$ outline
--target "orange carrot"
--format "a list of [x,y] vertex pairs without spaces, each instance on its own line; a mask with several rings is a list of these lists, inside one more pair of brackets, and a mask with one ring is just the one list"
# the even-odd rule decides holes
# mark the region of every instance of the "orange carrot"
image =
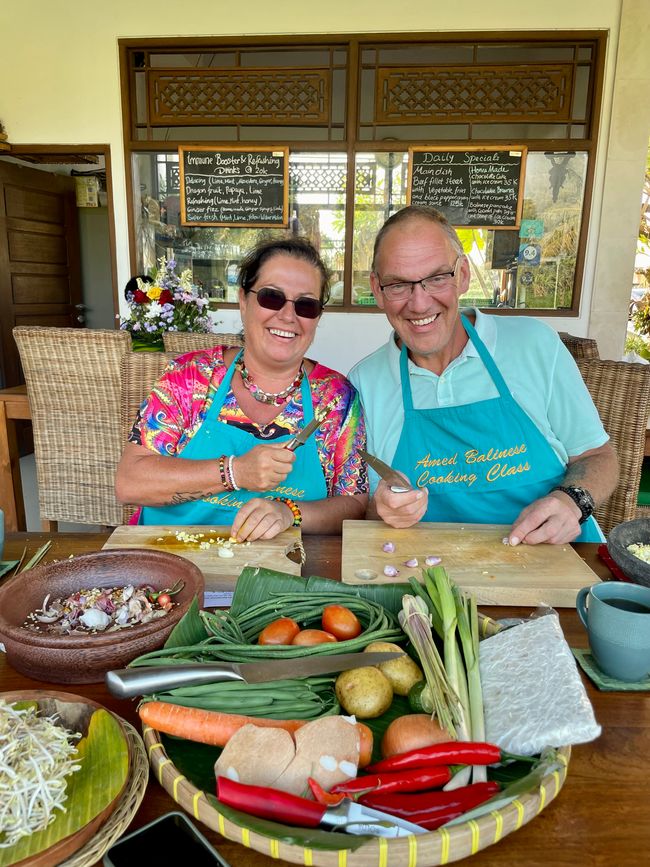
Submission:
[[274,720],[185,707],[164,702],[153,701],[144,703],[139,707],[139,715],[144,723],[161,732],[210,745],[223,747],[234,733],[248,723],[261,727],[271,727],[282,728],[292,733],[306,723],[300,720]]
[[[221,712],[191,708],[159,701],[152,701],[141,704],[138,710],[140,717],[145,724],[158,731],[186,739],[221,747],[225,746],[232,735],[247,723],[260,727],[270,727],[281,728],[293,734],[307,722],[302,720],[279,720],[238,715]],[[371,760],[373,745],[373,735],[369,727],[361,723],[357,723],[360,739],[360,752],[359,765],[364,768]]]

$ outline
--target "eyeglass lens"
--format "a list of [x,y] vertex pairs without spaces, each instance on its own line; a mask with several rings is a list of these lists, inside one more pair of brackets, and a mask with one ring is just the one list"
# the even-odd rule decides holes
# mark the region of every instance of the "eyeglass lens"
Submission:
[[312,297],[302,297],[295,300],[288,299],[283,291],[270,287],[264,287],[258,290],[250,290],[256,295],[259,305],[266,309],[277,311],[281,310],[288,301],[294,305],[296,315],[302,318],[313,319],[317,318],[321,314],[322,306],[320,300]]

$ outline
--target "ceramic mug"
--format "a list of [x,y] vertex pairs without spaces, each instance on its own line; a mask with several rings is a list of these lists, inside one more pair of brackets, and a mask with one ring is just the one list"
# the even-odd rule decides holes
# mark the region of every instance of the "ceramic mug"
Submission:
[[606,674],[619,680],[631,682],[640,680],[650,673],[650,588],[638,584],[610,581],[583,588],[577,593],[576,604],[577,612],[587,631],[592,654],[599,668]]

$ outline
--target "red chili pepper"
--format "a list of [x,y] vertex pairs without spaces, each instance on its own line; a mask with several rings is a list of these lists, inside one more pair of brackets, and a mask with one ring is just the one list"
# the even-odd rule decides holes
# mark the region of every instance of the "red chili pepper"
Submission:
[[367,767],[367,771],[373,773],[388,771],[392,772],[432,766],[460,764],[471,765],[487,765],[501,762],[505,755],[497,746],[487,743],[454,741],[436,744],[392,756]]
[[434,767],[417,769],[396,773],[381,773],[361,776],[333,786],[331,790],[331,794],[343,793],[349,796],[362,794],[368,792],[376,793],[403,792],[418,792],[442,786],[451,779],[451,770],[446,766],[436,766]]
[[428,830],[435,829],[488,800],[501,789],[497,782],[488,781],[474,784],[451,791],[434,791],[415,794],[393,794],[373,793],[362,795],[359,799],[361,804],[413,822]]
[[311,791],[316,801],[325,806],[336,806],[347,796],[343,793],[337,794],[332,794],[328,792],[313,778],[309,776],[308,783]]

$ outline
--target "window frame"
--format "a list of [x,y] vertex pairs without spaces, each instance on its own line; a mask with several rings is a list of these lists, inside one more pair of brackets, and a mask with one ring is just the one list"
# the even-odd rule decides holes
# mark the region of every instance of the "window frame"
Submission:
[[[257,49],[262,47],[312,50],[318,46],[334,49],[338,46],[347,50],[346,86],[343,137],[342,141],[280,139],[252,141],[238,138],[237,144],[269,144],[289,147],[290,151],[341,152],[347,154],[346,211],[344,286],[343,304],[326,308],[330,312],[381,313],[379,308],[352,304],[352,251],[354,204],[354,177],[357,153],[407,152],[409,145],[442,144],[452,146],[503,144],[508,140],[452,139],[436,142],[429,139],[395,139],[385,142],[360,138],[361,54],[364,49],[375,46],[438,44],[474,44],[474,56],[479,47],[521,44],[570,45],[578,55],[581,46],[590,45],[593,55],[586,104],[585,132],[583,138],[521,138],[530,151],[586,151],[588,156],[571,308],[529,308],[519,309],[487,307],[482,309],[502,315],[526,315],[552,317],[578,317],[582,295],[586,248],[590,219],[605,68],[607,31],[512,31],[502,35],[489,32],[430,32],[378,34],[309,34],[289,42],[287,36],[223,37],[127,38],[118,40],[119,51],[126,180],[129,253],[132,272],[137,261],[132,160],[134,153],[160,152],[176,153],[179,145],[201,147],[207,140],[180,139],[170,142],[135,138],[135,75],[132,59],[135,52],[172,53],[208,52],[210,48]],[[209,142],[216,145],[232,145],[234,141],[215,138]],[[222,303],[222,309],[236,309],[236,304]]]

